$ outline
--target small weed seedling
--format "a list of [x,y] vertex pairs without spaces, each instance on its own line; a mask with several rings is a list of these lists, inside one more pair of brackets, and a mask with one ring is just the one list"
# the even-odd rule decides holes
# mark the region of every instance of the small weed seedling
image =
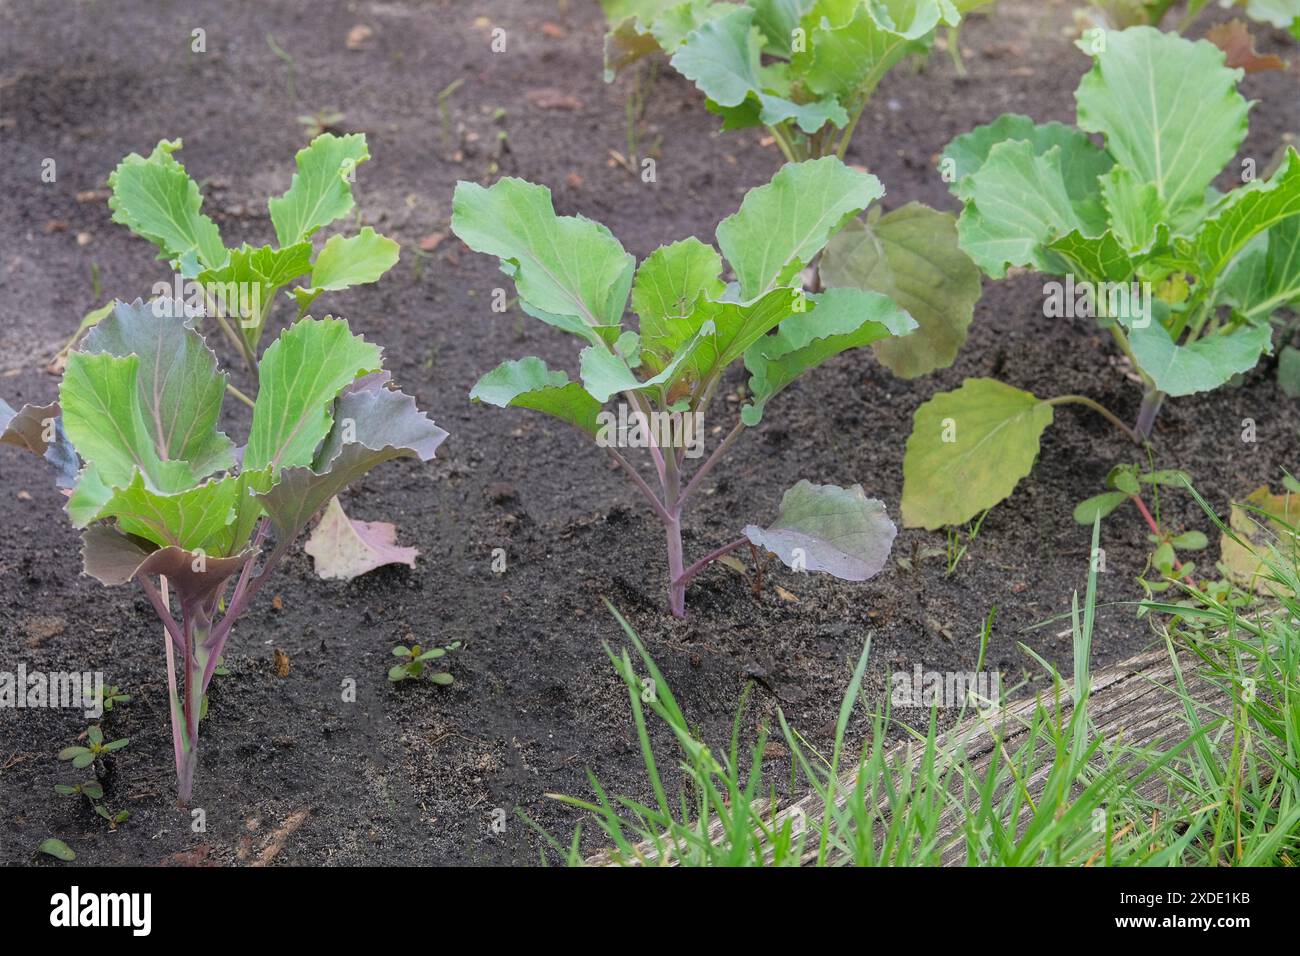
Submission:
[[[1075,507],[1073,514],[1075,521],[1084,526],[1092,526],[1094,521],[1105,518],[1126,502],[1132,503],[1148,529],[1147,537],[1152,547],[1146,568],[1158,573],[1164,580],[1150,581],[1144,576],[1137,579],[1149,595],[1165,591],[1180,582],[1196,585],[1194,577],[1196,567],[1193,562],[1180,559],[1178,551],[1201,551],[1208,546],[1207,536],[1196,529],[1175,534],[1160,521],[1159,488],[1164,487],[1186,488],[1190,486],[1190,478],[1183,472],[1176,470],[1141,471],[1134,465],[1119,465],[1112,469],[1106,480],[1108,491],[1085,500]],[[1142,491],[1143,485],[1150,486],[1154,496],[1154,506],[1148,507]]]
[[132,700],[132,696],[123,692],[118,686],[114,685],[101,689],[98,702],[104,712],[112,712],[115,706],[128,703]]
[[88,781],[83,783],[73,785],[61,784],[56,784],[54,788],[59,795],[68,796],[83,796],[92,802],[103,798],[104,792],[101,784],[96,781]]
[[130,815],[129,811],[112,811],[103,804],[104,792],[102,785],[96,781],[89,781],[79,784],[72,785],[62,784],[56,784],[54,788],[59,795],[68,796],[80,796],[86,798],[95,812],[109,823],[110,829],[114,830],[129,819]]
[[[1051,318],[1093,318],[1108,332],[1145,387],[1134,428],[1091,399],[1071,394],[1046,399],[988,378],[968,379],[955,391],[938,394],[918,408],[904,458],[903,520],[907,527],[937,528],[963,522],[1007,497],[1038,457],[1041,436],[1060,404],[1081,404],[1100,413],[1137,444],[1147,441],[1164,398],[1210,391],[1254,367],[1271,345],[1273,313],[1300,299],[1300,155],[1290,146],[1273,175],[1256,177],[1251,160],[1242,166],[1244,184],[1224,195],[1211,186],[1246,138],[1248,102],[1236,90],[1242,71],[1228,68],[1218,47],[1139,26],[1122,32],[1098,32],[1080,43],[1096,60],[1076,91],[1078,129],[1009,114],[958,138],[948,145],[940,166],[964,206],[958,225],[961,246],[991,278],[1003,278],[1011,267],[1026,267],[1064,279],[1043,285],[1045,312]],[[1106,145],[1098,147],[1088,134],[1101,134]]]
[[[749,191],[738,211],[717,226],[718,249],[692,237],[658,249],[639,265],[605,226],[584,218],[556,216],[548,189],[507,177],[489,188],[461,181],[454,196],[452,229],[471,249],[500,258],[502,270],[514,280],[524,312],[583,341],[577,382],[535,357],[506,362],[480,379],[470,394],[477,401],[543,411],[575,426],[621,466],[664,526],[667,542],[668,606],[673,616],[684,617],[687,583],[713,560],[749,543],[771,552],[796,571],[824,571],[846,580],[868,580],[884,567],[896,532],[882,502],[867,498],[860,486],[845,488],[802,481],[785,493],[777,521],[766,529],[750,524],[741,536],[688,565],[683,553],[682,518],[686,505],[745,430],[760,423],[770,401],[793,380],[840,352],[911,332],[917,323],[887,295],[848,287],[807,294],[797,278],[839,228],[883,193],[878,179],[829,157],[785,166],[769,184]],[[686,458],[703,458],[704,422],[727,368],[742,359],[749,374],[749,403],[709,457],[687,476]],[[656,492],[619,448],[647,449],[659,487]],[[622,327],[629,293],[640,327]],[[736,279],[722,281],[724,255]],[[615,397],[622,397],[615,412],[604,407]]]
[[65,862],[76,860],[76,855],[64,841],[51,837],[41,842],[37,848],[37,854],[43,854]]
[[58,753],[59,761],[71,761],[72,768],[83,769],[89,767],[102,757],[125,747],[129,744],[129,737],[106,742],[101,728],[97,725],[93,725],[86,730],[87,746],[76,745],[65,748]]
[[979,535],[988,510],[969,523],[964,533],[959,528],[949,528],[947,534],[947,544],[945,552],[946,566],[945,576],[952,576],[960,562],[967,554]]
[[[190,798],[196,761],[201,704],[231,630],[306,526],[332,497],[382,462],[405,455],[427,462],[447,435],[415,407],[414,400],[390,387],[378,347],[353,334],[345,321],[302,319],[284,331],[265,352],[248,440],[237,456],[234,442],[217,428],[227,379],[201,335],[166,303],[120,305],[89,332],[79,350],[69,355],[57,405],[12,410],[0,405],[0,442],[17,445],[53,461],[64,476],[70,460],[77,479],[66,508],[74,526],[82,530],[84,572],[106,585],[139,584],[163,621],[178,789],[182,802]],[[87,766],[96,751],[70,747],[74,766]],[[263,544],[273,538],[275,548],[262,560]]]
[[433,683],[444,686],[452,684],[455,678],[449,673],[435,670],[433,662],[452,652],[460,649],[462,642],[456,641],[445,646],[426,649],[418,644],[408,647],[400,644],[392,649],[393,656],[404,661],[393,666],[388,673],[388,679],[394,683],[409,679],[427,679]]
[[131,812],[124,810],[114,812],[101,803],[95,803],[94,808],[96,813],[107,821],[111,830],[116,830],[118,826],[127,821]]
[[313,140],[322,135],[328,133],[333,134],[338,132],[340,126],[346,118],[343,113],[331,108],[324,108],[309,114],[303,114],[296,117],[296,121],[305,131],[309,140]]

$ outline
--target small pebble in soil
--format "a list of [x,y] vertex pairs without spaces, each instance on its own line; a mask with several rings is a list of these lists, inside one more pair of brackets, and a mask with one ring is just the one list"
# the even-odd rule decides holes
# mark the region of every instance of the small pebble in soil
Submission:
[[516,490],[512,485],[502,482],[498,482],[489,485],[485,490],[486,497],[495,504],[503,504],[514,500],[517,496]]

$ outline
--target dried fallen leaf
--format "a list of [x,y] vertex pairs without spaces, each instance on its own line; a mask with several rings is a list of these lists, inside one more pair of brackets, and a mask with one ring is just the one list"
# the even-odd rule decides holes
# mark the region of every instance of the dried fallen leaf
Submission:
[[104,190],[86,190],[77,192],[75,196],[76,202],[80,204],[86,204],[106,201],[109,196],[108,192]]
[[44,224],[43,229],[44,233],[51,234],[58,232],[66,232],[69,228],[69,223],[65,220],[49,220]]
[[742,575],[748,572],[747,566],[739,559],[729,555],[725,555],[717,559],[717,562]]
[[276,594],[272,600],[272,609],[278,612],[283,610],[283,600],[281,594]]
[[574,171],[567,174],[566,181],[569,186],[573,188],[580,188],[583,184],[584,181],[582,176]]
[[1225,533],[1220,535],[1220,556],[1228,579],[1240,586],[1266,595],[1280,586],[1269,579],[1270,572],[1267,562],[1270,545],[1287,554],[1294,545],[1295,537],[1291,529],[1300,524],[1300,496],[1287,492],[1274,495],[1266,485],[1249,494],[1242,504],[1231,504],[1229,524],[1243,544],[1239,543]]
[[330,503],[304,546],[304,551],[314,558],[316,574],[325,579],[350,580],[384,565],[402,563],[414,567],[419,550],[396,545],[396,528],[392,523],[355,521],[346,516],[336,497]]
[[608,162],[608,166],[620,165],[627,170],[635,174],[637,170],[629,160],[618,151],[610,148],[608,152],[610,158]]
[[275,831],[269,839],[264,849],[250,866],[254,867],[264,867],[269,865],[282,850],[287,840],[306,820],[310,814],[310,809],[303,808],[290,815],[282,826]]
[[1207,31],[1205,38],[1225,52],[1228,67],[1242,69],[1248,73],[1287,69],[1287,63],[1274,54],[1262,55],[1257,52],[1254,38],[1243,20],[1235,19],[1224,23],[1218,24]]
[[347,35],[346,42],[347,49],[352,50],[358,50],[363,48],[367,41],[371,39],[373,35],[373,31],[370,27],[363,24],[358,24],[351,29]]
[[798,603],[798,597],[786,589],[778,585],[774,589],[779,599],[788,603]]
[[182,850],[171,854],[161,859],[157,865],[167,867],[204,867],[217,866],[216,862],[208,861],[215,848],[211,844],[203,843],[190,849]]
[[529,89],[524,96],[531,105],[541,109],[548,109],[581,110],[584,102],[579,98],[553,87]]
[[39,649],[47,639],[65,633],[67,626],[66,619],[59,616],[36,616],[28,618],[23,624],[28,649]]
[[274,651],[274,666],[277,676],[282,677],[288,677],[291,667],[289,655],[277,647]]
[[542,23],[541,32],[546,36],[555,39],[562,39],[568,36],[567,31],[564,27],[550,21]]
[[17,499],[26,502],[33,500],[32,496],[27,490],[20,490],[17,494]]
[[447,233],[443,232],[434,232],[423,237],[419,242],[419,247],[422,251],[430,253],[434,251],[447,237]]

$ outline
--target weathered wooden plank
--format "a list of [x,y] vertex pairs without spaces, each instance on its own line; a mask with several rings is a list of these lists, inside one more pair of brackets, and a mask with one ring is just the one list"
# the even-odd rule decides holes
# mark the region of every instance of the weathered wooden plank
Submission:
[[[1111,745],[1121,741],[1137,747],[1152,747],[1169,734],[1181,739],[1185,735],[1184,704],[1178,693],[1174,668],[1164,648],[1145,653],[1093,674],[1088,706],[1097,733]],[[999,745],[1011,752],[1023,745],[1038,703],[1053,712],[1059,705],[1062,722],[1068,721],[1073,707],[1071,682],[1062,684],[1058,700],[1055,689],[1011,703],[991,716],[974,716],[939,736],[936,759],[942,768],[960,754],[976,774],[984,772]],[[963,821],[950,807],[941,819],[938,846],[948,846],[942,857],[944,865],[957,865],[966,858],[960,835]],[[1189,695],[1200,704],[1220,709],[1227,703],[1218,687],[1198,677],[1194,664],[1180,660]],[[816,792],[786,804],[777,814],[776,827],[799,815],[805,821],[819,820],[825,808]],[[923,750],[908,742],[896,744],[889,756],[889,766],[907,760],[915,770],[924,758]],[[839,808],[854,793],[857,769],[855,765],[841,775],[836,797]],[[1050,774],[1050,759],[1025,782],[1030,794],[1038,795]],[[646,841],[637,848],[647,865],[677,865],[671,858],[660,861],[652,844]],[[1153,798],[1162,795],[1163,785],[1155,776],[1139,785],[1138,795]],[[609,851],[601,851],[587,859],[588,866],[618,865]],[[815,861],[818,851],[815,842],[801,860],[805,865]],[[710,830],[712,840],[722,839],[722,823],[715,821]]]

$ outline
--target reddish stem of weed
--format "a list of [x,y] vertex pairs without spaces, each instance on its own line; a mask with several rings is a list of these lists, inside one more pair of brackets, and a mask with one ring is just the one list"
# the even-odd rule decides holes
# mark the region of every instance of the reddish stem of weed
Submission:
[[[1155,535],[1159,538],[1162,534],[1160,527],[1143,501],[1140,495],[1133,493],[1130,497],[1143,517],[1151,531]],[[1182,563],[1175,555],[1173,562],[1174,567],[1180,571],[1182,568]],[[1189,578],[1188,583],[1195,587],[1197,583]]]

